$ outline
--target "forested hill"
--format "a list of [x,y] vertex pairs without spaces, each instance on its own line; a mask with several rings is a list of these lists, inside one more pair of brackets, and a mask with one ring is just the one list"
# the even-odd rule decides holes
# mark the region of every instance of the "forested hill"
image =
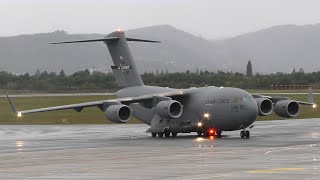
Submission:
[[[264,75],[256,74],[252,76],[247,76],[241,73],[224,72],[220,71],[216,73],[205,71],[200,71],[192,72],[188,71],[181,73],[168,73],[164,71],[161,71],[157,73],[144,73],[142,77],[145,84],[148,85],[177,88],[184,88],[210,86],[216,86],[235,87],[247,89],[268,89],[272,85],[316,85],[318,88],[320,84],[320,72],[309,73],[299,72],[295,72],[288,74],[280,73]],[[6,72],[0,72],[0,90],[5,91],[9,91],[30,92],[34,91],[51,92],[113,92],[118,89],[114,76],[110,73],[107,74],[99,72],[90,73],[88,69],[84,71],[79,71],[71,75],[67,75],[62,71],[59,73],[38,72],[33,75],[28,74],[16,75]]]
[[[129,42],[130,46],[138,67],[141,73],[159,70],[174,72],[184,72],[187,70],[194,71],[198,69],[218,72],[217,70],[239,72],[245,72],[244,66],[248,60],[252,61],[254,69],[254,73],[291,72],[293,68],[297,69],[302,68],[307,72],[316,71],[320,71],[320,24],[303,26],[287,25],[273,27],[259,31],[221,40],[208,40],[202,37],[185,32],[168,25],[164,25],[141,28],[127,31],[127,36],[139,38],[158,40],[162,41],[162,44],[146,43],[139,43]],[[66,45],[49,45],[50,42],[96,38],[102,38],[106,34],[70,34],[65,31],[56,31],[51,33],[46,33],[26,35],[22,35],[11,37],[0,37],[0,71],[6,71],[21,74],[28,72],[32,74],[38,69],[42,71],[54,72],[58,72],[63,68],[68,75],[83,69],[93,69],[104,72],[110,69],[112,62],[105,46],[103,43],[89,43]]]

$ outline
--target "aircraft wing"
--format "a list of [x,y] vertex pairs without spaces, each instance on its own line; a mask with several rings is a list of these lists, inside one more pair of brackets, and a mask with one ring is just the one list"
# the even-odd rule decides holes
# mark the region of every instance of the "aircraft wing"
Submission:
[[[277,97],[268,96],[257,94],[253,94],[251,95],[255,98],[264,98],[269,99],[273,102],[275,103],[282,100],[292,100],[288,97],[282,96],[281,97],[277,96]],[[301,105],[312,105],[310,106],[314,105],[314,102],[312,101],[305,102],[303,101],[295,101]]]
[[22,114],[36,113],[41,112],[64,110],[72,109],[78,112],[82,111],[82,109],[89,107],[97,107],[102,110],[106,109],[111,105],[123,104],[128,105],[135,103],[139,103],[146,104],[146,107],[147,106],[156,100],[171,99],[171,97],[181,96],[186,94],[185,92],[181,91],[175,91],[173,92],[161,93],[145,95],[141,96],[124,98],[118,98],[105,100],[88,102],[73,104],[63,105],[59,106],[55,106],[43,108],[27,110],[17,111],[11,100],[7,94],[7,96],[10,106],[13,112],[17,114],[18,116],[22,116]]
[[[274,103],[275,103],[282,100],[292,100],[288,97],[282,96],[273,97],[271,96],[267,96],[258,94],[253,94],[251,95],[255,98],[264,98],[269,99]],[[308,93],[307,102],[301,101],[295,101],[301,105],[309,105],[314,107],[315,106],[317,105],[314,102],[314,100],[312,92],[312,88],[309,88]]]
[[315,104],[313,103],[301,101],[296,101],[301,105],[308,105],[315,106]]

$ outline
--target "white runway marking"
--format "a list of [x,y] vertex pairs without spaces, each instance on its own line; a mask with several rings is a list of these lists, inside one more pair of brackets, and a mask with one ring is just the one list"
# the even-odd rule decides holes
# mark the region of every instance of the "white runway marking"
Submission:
[[272,152],[273,151],[268,151],[265,153],[263,154],[268,154]]

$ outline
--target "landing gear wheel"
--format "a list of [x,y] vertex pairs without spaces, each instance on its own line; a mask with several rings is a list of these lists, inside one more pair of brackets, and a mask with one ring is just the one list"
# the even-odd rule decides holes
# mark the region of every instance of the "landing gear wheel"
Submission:
[[222,131],[216,131],[216,136],[219,138],[223,137],[222,136],[221,137]]
[[151,133],[152,137],[156,137],[157,133]]
[[176,137],[177,135],[177,133],[176,132],[172,132],[172,137]]
[[170,132],[168,131],[167,131],[163,134],[165,134],[165,137],[169,137],[170,136]]
[[198,136],[200,136],[204,133],[200,130],[198,130],[197,133]]
[[158,137],[163,137],[163,133],[158,133]]
[[203,136],[205,137],[209,137],[209,133],[207,132],[203,132]]
[[243,140],[245,136],[245,131],[241,131],[240,134],[240,136]]
[[244,133],[245,137],[249,139],[250,137],[250,132],[249,131],[245,131]]

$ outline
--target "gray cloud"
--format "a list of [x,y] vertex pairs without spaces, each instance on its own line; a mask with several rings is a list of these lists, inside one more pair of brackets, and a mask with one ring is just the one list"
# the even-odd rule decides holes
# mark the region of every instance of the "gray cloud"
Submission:
[[162,24],[169,24],[189,32],[209,38],[219,38],[228,37],[280,24],[310,24],[320,22],[320,12],[317,7],[320,7],[320,1],[316,0],[225,0],[152,0],[60,0],[0,0],[0,19],[1,25],[0,32],[0,36],[4,36],[22,34],[53,31],[59,29],[64,29],[71,33],[107,33],[112,31],[119,27],[126,29]]

